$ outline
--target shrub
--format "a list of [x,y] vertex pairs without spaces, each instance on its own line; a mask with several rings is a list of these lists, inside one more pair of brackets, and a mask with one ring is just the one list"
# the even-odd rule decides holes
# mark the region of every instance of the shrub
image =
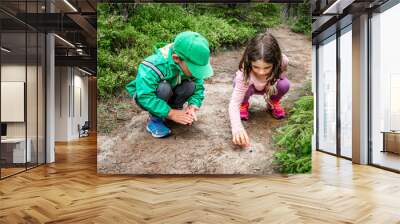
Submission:
[[[160,42],[172,42],[174,37],[180,32],[188,30],[199,32],[209,40],[210,47],[214,52],[224,47],[242,45],[251,37],[264,29],[278,25],[280,21],[280,5],[272,4],[248,4],[233,7],[219,4],[142,4],[133,9],[133,5],[98,3],[98,30],[97,34],[98,56],[98,94],[101,100],[109,99],[120,94],[126,84],[135,77],[137,65],[147,56],[151,55],[154,51],[154,46]],[[123,16],[124,9],[128,5],[129,15]]]
[[292,31],[300,33],[303,33],[309,35],[311,34],[311,17],[309,16],[301,16],[299,19],[295,20],[295,21],[291,26]]
[[277,129],[274,139],[275,144],[280,148],[274,155],[274,163],[278,165],[280,172],[287,173],[303,173],[311,171],[311,154],[313,126],[313,96],[303,96],[296,101],[293,108],[290,112],[287,124]]
[[288,11],[289,23],[291,28],[293,32],[303,33],[310,36],[311,34],[311,27],[312,21],[311,17],[310,0],[304,0],[303,3],[294,5],[290,3],[286,4],[286,10]]

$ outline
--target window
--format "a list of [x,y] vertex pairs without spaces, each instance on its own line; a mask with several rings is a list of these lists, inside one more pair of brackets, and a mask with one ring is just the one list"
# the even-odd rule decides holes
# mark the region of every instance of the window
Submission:
[[[45,163],[45,67],[44,69],[46,55],[45,50],[45,35],[40,32],[7,14],[0,12],[0,44],[1,48],[0,67],[0,83],[1,97],[0,99],[1,123],[4,128],[2,132],[2,138],[0,146],[0,178],[4,178],[37,166],[37,165]],[[33,13],[40,12],[43,1],[28,2],[24,1],[16,2],[11,1],[4,4],[8,4],[19,7],[21,13]]]
[[333,35],[325,41],[320,44],[318,48],[318,114],[319,118],[318,123],[318,149],[324,151],[332,153],[336,153],[336,35]]
[[400,51],[400,45],[398,41],[400,38],[400,32],[396,28],[400,19],[400,4],[399,4],[379,14],[375,14],[371,19],[371,70],[371,113],[372,161],[373,164],[393,169],[400,170],[400,149],[400,134],[390,133],[393,131],[400,131],[400,65],[398,59],[398,54]]
[[350,25],[341,31],[340,42],[340,121],[341,123],[340,128],[341,140],[340,155],[346,157],[351,158],[352,156],[352,96],[352,30]]

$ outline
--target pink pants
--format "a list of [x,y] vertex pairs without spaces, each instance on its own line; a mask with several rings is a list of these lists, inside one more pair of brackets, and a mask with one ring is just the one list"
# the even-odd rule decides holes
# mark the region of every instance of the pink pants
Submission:
[[[271,100],[274,101],[278,101],[288,92],[290,87],[290,83],[288,79],[285,77],[286,78],[279,79],[277,82],[277,94],[272,96],[271,95]],[[265,93],[265,91],[259,91],[253,86],[255,85],[250,85],[246,93],[242,103],[248,103],[249,98],[253,95],[264,95]]]

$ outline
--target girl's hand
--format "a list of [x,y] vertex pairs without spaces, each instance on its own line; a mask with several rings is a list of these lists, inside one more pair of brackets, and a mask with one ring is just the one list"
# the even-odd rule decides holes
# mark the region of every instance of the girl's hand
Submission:
[[242,147],[246,147],[250,146],[250,141],[246,131],[244,130],[240,130],[242,131],[239,131],[234,134],[233,135],[233,143]]

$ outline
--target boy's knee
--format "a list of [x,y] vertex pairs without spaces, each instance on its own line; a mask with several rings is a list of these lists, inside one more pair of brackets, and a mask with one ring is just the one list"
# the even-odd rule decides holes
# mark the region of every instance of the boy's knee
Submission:
[[175,89],[175,94],[186,97],[193,95],[195,89],[195,85],[193,81],[189,80],[185,80],[182,84]]
[[288,79],[286,78],[282,78],[284,79],[280,79],[277,84],[277,88],[279,92],[285,93],[289,91],[290,87],[290,83]]
[[171,86],[168,82],[161,82],[158,87],[156,92],[157,96],[158,97],[162,99],[167,102],[172,97],[173,93]]

